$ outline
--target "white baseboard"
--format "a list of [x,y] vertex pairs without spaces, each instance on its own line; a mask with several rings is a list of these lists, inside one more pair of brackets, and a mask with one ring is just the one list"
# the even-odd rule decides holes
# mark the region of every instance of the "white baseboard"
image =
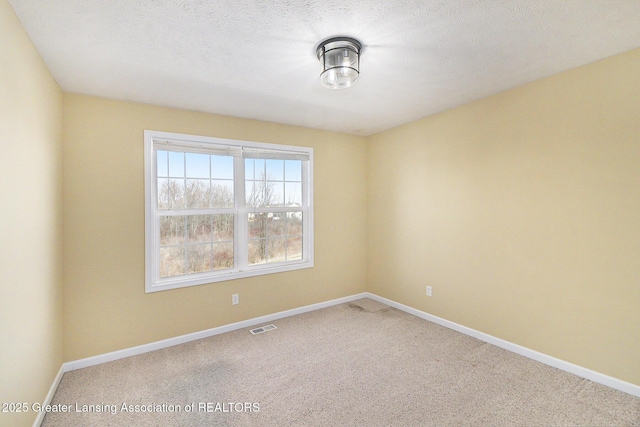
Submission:
[[[50,404],[56,391],[59,384],[65,372],[66,372],[64,363],[60,368],[46,396],[44,401],[42,403],[42,407]],[[47,413],[43,411],[38,411],[32,427],[40,427],[41,424],[46,414]]]
[[249,327],[308,312],[353,301],[359,299],[367,297],[367,293],[359,294],[301,307],[259,317],[214,328],[146,344],[70,362],[63,364],[64,372],[83,368],[100,364],[173,346]]
[[367,297],[415,316],[440,325],[488,343],[512,352],[592,381],[629,394],[635,396],[640,397],[640,386],[585,368],[545,354],[510,342],[427,313],[374,294],[366,292]]
[[[640,386],[579,366],[464,326],[368,292],[350,296],[288,310],[210,329],[129,348],[74,361],[63,363],[51,387],[43,404],[49,404],[64,373],[70,371],[96,365],[169,347],[265,323],[292,316],[317,310],[353,301],[367,297],[415,316],[440,325],[512,352],[620,391],[640,397]],[[45,413],[39,413],[33,425],[39,427]]]

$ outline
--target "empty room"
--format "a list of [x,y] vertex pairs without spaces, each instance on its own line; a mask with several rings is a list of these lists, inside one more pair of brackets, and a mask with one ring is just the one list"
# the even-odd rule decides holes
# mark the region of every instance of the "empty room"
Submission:
[[629,0],[324,1],[139,0],[123,2],[75,0],[0,0],[0,336],[0,425],[5,426],[323,426],[640,426],[640,1]]

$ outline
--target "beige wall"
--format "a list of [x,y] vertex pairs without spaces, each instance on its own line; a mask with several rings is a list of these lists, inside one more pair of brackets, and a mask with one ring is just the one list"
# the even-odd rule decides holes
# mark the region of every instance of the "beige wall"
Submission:
[[[0,158],[0,276],[0,402],[41,402],[45,397],[62,363],[62,295],[61,272],[61,152],[62,94],[6,0],[0,0],[0,144],[2,151]],[[0,425],[6,426],[31,424],[36,416],[33,412],[23,414],[0,413]]]
[[[424,311],[553,356],[640,385],[640,84],[640,50],[634,50],[373,136],[369,146],[369,227],[368,290]],[[433,298],[425,297],[425,285],[433,286]]]
[[[64,287],[65,294],[64,327],[64,360],[69,361],[130,347],[365,291],[366,263],[366,192],[366,146],[364,138],[335,133],[110,100],[73,94],[64,94],[64,162]],[[143,133],[145,129],[313,147],[315,163],[315,268],[146,294],[144,288],[144,200]],[[240,305],[231,306],[232,293],[239,293]]]

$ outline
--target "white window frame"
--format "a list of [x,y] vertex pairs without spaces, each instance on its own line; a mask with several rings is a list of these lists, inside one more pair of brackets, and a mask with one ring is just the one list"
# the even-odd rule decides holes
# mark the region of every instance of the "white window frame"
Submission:
[[[237,140],[146,130],[144,135],[145,207],[145,289],[146,293],[256,276],[283,272],[314,267],[313,242],[313,148]],[[162,278],[160,276],[160,239],[159,216],[166,215],[166,211],[158,209],[157,182],[157,166],[154,145],[161,141],[185,146],[187,151],[195,146],[228,149],[234,152],[234,188],[235,206],[232,210],[234,215],[234,269],[214,271]],[[245,205],[245,185],[244,156],[236,153],[247,153],[249,157],[260,150],[298,155],[309,159],[302,162],[302,192],[303,236],[302,259],[268,264],[248,265],[248,215],[253,212],[284,212],[292,210],[286,207],[253,208]]]

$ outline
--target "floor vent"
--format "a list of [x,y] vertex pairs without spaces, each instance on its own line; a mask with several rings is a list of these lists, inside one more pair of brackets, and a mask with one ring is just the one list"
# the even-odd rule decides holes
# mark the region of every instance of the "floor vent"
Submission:
[[250,330],[250,332],[254,335],[269,331],[270,330],[276,329],[276,326],[272,324],[268,324],[270,325],[267,325]]

